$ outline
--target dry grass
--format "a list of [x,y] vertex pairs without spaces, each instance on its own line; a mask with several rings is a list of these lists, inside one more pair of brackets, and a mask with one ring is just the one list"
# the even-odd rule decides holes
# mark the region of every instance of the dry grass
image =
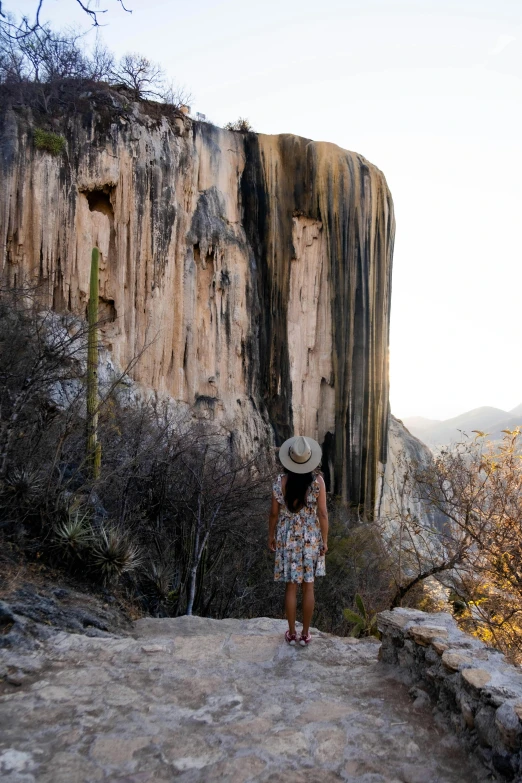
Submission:
[[14,551],[13,547],[5,544],[0,551],[0,600],[6,600],[27,581],[37,584],[38,580],[42,580],[41,573],[42,565],[38,563],[28,563],[20,553]]

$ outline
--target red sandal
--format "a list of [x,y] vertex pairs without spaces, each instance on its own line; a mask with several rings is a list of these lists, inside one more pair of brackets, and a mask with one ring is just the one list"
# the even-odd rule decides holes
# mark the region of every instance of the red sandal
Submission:
[[287,643],[291,645],[295,645],[296,643],[296,635],[295,633],[291,634],[290,633],[288,629],[285,633],[285,639]]
[[304,647],[310,644],[312,638],[310,633],[309,632],[306,636],[305,634],[301,633],[299,641],[299,644]]

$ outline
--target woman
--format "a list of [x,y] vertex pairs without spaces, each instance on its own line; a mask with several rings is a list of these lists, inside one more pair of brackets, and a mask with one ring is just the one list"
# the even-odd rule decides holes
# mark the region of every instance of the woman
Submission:
[[317,469],[322,457],[321,448],[315,440],[301,436],[296,436],[285,441],[279,451],[279,458],[285,469],[285,474],[280,474],[274,484],[269,521],[269,550],[276,553],[274,580],[286,582],[285,609],[289,627],[285,634],[286,641],[292,645],[296,645],[296,622],[297,584],[302,584],[302,600],[303,626],[299,641],[301,646],[309,645],[311,638],[309,630],[314,608],[314,577],[325,575],[325,563],[324,556],[327,550],[328,521],[325,483]]

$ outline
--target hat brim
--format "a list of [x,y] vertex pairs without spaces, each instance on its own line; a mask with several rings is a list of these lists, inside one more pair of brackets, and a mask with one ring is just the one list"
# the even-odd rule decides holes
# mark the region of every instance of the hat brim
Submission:
[[306,441],[310,444],[311,450],[311,457],[304,463],[298,463],[293,460],[289,453],[290,448],[299,436],[295,436],[286,440],[279,449],[279,458],[283,466],[290,471],[295,473],[302,474],[311,472],[317,468],[321,461],[322,457],[322,450],[318,442],[306,435]]

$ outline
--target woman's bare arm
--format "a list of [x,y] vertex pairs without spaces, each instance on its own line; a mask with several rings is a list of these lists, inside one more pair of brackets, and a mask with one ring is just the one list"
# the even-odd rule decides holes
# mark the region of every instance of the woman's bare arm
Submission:
[[276,539],[275,535],[276,527],[279,515],[279,505],[274,495],[272,495],[271,510],[270,508],[269,521],[268,546],[271,552],[276,552]]
[[328,549],[327,539],[328,541],[328,517],[326,497],[326,489],[324,479],[319,475],[318,480],[320,489],[317,503],[319,520],[323,545],[322,550],[322,554],[326,553]]

